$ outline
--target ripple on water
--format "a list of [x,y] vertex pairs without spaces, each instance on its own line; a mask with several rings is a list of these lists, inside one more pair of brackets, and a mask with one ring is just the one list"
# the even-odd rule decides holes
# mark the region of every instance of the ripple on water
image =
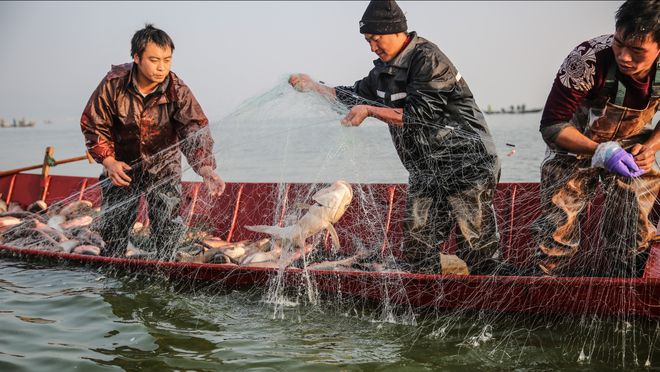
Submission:
[[[389,307],[368,306],[343,299],[322,299],[319,305],[310,306],[302,295],[297,305],[278,309],[280,317],[273,318],[275,304],[265,302],[268,293],[261,289],[228,290],[216,285],[201,286],[172,284],[162,280],[85,268],[41,266],[0,260],[0,351],[0,370],[70,370],[74,367],[84,370],[302,370],[439,370],[514,369],[530,371],[563,370],[618,370],[623,356],[630,362],[634,353],[644,364],[648,359],[652,369],[659,357],[656,342],[659,332],[655,323],[645,329],[632,320],[626,323],[627,332],[620,332],[616,322],[563,318],[548,320],[501,314],[473,313],[445,313],[417,314],[416,325],[411,325],[409,308],[396,313]],[[632,348],[622,345],[622,336],[639,344]],[[577,362],[582,349],[584,357]]]

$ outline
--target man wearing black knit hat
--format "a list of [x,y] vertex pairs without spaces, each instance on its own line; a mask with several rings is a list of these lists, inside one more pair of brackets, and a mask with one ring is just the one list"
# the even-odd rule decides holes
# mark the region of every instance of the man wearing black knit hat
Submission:
[[336,99],[352,108],[342,121],[343,125],[358,126],[368,117],[374,117],[388,124],[390,133],[399,157],[409,173],[409,182],[404,242],[402,249],[402,259],[409,270],[437,274],[441,269],[438,254],[442,244],[448,240],[452,226],[456,225],[457,255],[467,263],[472,274],[502,273],[506,267],[492,257],[498,254],[499,236],[492,199],[500,173],[500,166],[490,132],[467,84],[450,60],[432,43],[407,30],[406,17],[395,1],[371,1],[359,23],[360,31],[378,58],[368,76],[349,87],[330,87],[317,83],[305,74],[292,74],[288,82],[299,91],[314,91]]

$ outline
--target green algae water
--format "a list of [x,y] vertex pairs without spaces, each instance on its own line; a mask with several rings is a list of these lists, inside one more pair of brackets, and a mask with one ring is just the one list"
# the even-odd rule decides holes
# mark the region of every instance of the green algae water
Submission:
[[322,298],[315,306],[291,297],[280,313],[268,299],[267,288],[225,288],[215,285],[195,286],[190,283],[172,283],[163,278],[128,275],[104,269],[57,264],[27,263],[11,258],[3,258],[0,263],[0,371],[136,371],[140,370],[223,371],[419,371],[473,371],[477,370],[574,371],[656,370],[660,359],[657,342],[658,326],[656,321],[603,319],[592,316],[551,318],[511,314],[418,312],[353,302],[336,298]]

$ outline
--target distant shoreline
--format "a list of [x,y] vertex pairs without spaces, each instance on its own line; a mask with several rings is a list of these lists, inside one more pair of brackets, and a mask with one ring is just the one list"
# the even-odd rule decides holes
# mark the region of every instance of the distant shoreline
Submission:
[[514,115],[525,114],[538,113],[542,111],[542,109],[533,109],[535,110],[531,110],[519,112],[515,112],[503,111],[505,112],[499,111],[485,111],[482,113],[489,115],[498,115],[496,114],[503,115],[501,114],[508,115]]

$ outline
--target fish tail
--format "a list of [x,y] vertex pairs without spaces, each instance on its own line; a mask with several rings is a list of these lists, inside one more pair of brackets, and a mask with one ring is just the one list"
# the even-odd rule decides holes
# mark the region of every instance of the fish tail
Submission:
[[253,226],[245,226],[245,228],[252,231],[257,232],[265,233],[279,238],[289,238],[290,233],[289,229],[277,226],[261,225],[257,225]]

